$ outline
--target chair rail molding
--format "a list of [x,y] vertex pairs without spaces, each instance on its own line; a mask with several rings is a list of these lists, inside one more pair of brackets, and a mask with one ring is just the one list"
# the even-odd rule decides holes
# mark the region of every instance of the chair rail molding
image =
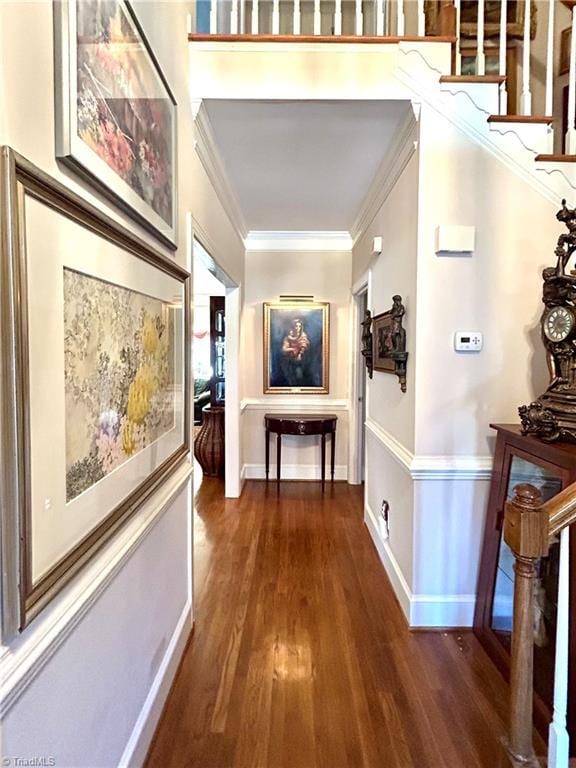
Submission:
[[[145,503],[139,513],[127,523],[97,558],[84,569],[64,592],[54,602],[53,607],[37,618],[33,624],[9,646],[3,646],[0,657],[0,718],[4,718],[25,691],[122,569],[128,560],[156,525],[191,478],[192,466],[188,461],[174,474],[160,490]],[[192,597],[190,592],[183,615],[190,616],[190,630],[192,626],[191,602]],[[192,555],[189,549],[188,558]]]
[[219,200],[233,227],[242,241],[247,237],[248,230],[239,201],[229,181],[219,155],[212,127],[204,104],[200,103],[194,123],[195,138],[196,142],[195,150],[206,172]]
[[244,398],[241,402],[240,406],[242,412],[246,410],[266,410],[271,412],[275,412],[281,410],[286,410],[298,412],[303,411],[318,411],[322,412],[329,411],[348,411],[350,407],[349,400],[334,398],[311,397],[303,394],[302,398],[288,398],[276,397],[268,398],[264,397],[258,398]]
[[490,481],[492,468],[492,456],[456,455],[415,455],[373,419],[367,418],[366,427],[370,434],[382,444],[397,461],[402,468],[415,480],[475,480]]

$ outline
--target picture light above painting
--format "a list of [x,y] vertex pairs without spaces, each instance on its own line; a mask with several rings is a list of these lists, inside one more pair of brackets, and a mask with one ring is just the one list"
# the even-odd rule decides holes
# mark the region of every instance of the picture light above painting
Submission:
[[177,187],[176,183],[177,143],[177,117],[175,100],[133,9],[127,0],[81,0],[54,0],[56,111],[56,156],[114,202],[142,226],[150,231],[167,247],[175,250],[177,235]]

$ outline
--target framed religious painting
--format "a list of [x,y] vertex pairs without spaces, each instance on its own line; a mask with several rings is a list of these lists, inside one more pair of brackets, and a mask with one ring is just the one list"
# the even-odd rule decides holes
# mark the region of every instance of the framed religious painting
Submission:
[[175,100],[131,5],[125,0],[54,0],[55,37],[56,129],[56,156],[85,178],[157,237],[166,246],[175,248],[177,227],[176,171],[177,161],[177,120]]
[[278,303],[264,303],[264,394],[284,394],[288,393],[301,394],[327,394],[329,390],[329,304],[322,302],[304,302],[282,301]]
[[4,627],[20,631],[36,615],[189,455],[190,278],[188,272],[6,147],[1,148],[1,306],[3,331],[0,350],[4,375],[1,382],[2,446],[1,481]]
[[[525,4],[524,0],[507,0],[507,40],[522,40],[524,35]],[[460,37],[465,38],[478,38],[478,0],[461,0],[460,9]],[[484,34],[487,39],[498,38],[500,33],[500,17],[502,5],[501,0],[486,0],[484,7]],[[424,6],[426,21],[426,35],[435,36],[441,34],[440,23],[443,5],[448,5],[440,0],[425,0]],[[531,3],[530,12],[530,33],[531,39],[535,39],[537,28],[537,10],[536,3]]]

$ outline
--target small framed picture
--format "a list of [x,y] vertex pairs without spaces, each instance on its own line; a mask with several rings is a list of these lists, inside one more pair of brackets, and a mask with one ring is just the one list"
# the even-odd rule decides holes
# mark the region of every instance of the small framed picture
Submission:
[[293,393],[306,393],[327,394],[329,389],[329,304],[317,302],[281,302],[264,304],[264,394]]

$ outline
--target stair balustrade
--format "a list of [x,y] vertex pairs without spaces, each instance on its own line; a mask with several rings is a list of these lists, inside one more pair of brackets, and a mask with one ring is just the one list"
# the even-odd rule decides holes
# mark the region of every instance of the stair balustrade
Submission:
[[[453,0],[197,0],[196,32],[190,39],[205,39],[206,35],[224,40],[280,39],[284,42],[304,38],[327,42],[331,40],[376,42],[387,39],[431,40],[440,39],[453,46],[453,75],[471,78],[501,77],[500,115],[518,116],[520,122],[553,122],[561,140],[556,142],[555,154],[539,158],[550,160],[576,154],[576,0],[498,0],[494,2]],[[518,77],[518,93],[511,91]]]
[[576,519],[576,482],[544,504],[541,492],[532,485],[522,484],[516,487],[512,499],[506,503],[504,519],[504,538],[515,558],[514,604],[510,680],[510,725],[508,749],[512,765],[539,768],[541,764],[533,750],[533,673],[535,588],[538,561],[547,555],[551,541],[557,536],[561,537],[559,572],[553,716],[549,731],[548,768],[568,768],[570,747],[567,720],[569,660],[569,624],[570,614],[569,591],[569,527]]

